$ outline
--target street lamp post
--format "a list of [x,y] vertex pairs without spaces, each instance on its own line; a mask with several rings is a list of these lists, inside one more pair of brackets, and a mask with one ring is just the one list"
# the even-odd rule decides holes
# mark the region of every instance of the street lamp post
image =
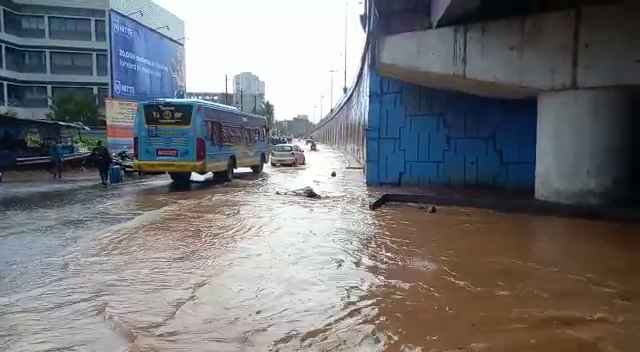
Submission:
[[334,73],[336,73],[336,71],[332,69],[331,71],[330,69],[330,111],[333,111],[333,99],[334,81]]
[[316,118],[317,107],[314,103],[313,110],[313,115],[312,119],[315,120]]
[[321,95],[320,98],[320,115],[319,117],[321,121],[323,117],[323,103],[324,95]]
[[347,46],[348,32],[348,0],[345,0],[345,8],[344,29],[344,77],[343,94],[346,94],[347,90],[347,50],[348,44]]

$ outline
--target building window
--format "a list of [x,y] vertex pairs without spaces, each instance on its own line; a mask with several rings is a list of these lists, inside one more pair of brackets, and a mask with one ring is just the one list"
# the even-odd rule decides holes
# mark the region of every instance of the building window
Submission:
[[93,88],[89,87],[57,87],[53,86],[52,89],[52,96],[54,99],[58,99],[62,97],[75,96],[94,96]]
[[[56,6],[52,4],[48,6],[47,2],[54,2],[52,1],[30,1],[0,0],[3,6],[17,10],[19,9],[19,12],[32,14],[56,16],[62,16],[67,17],[71,16],[76,17],[82,17],[103,19],[107,16],[105,10],[84,8],[79,8]],[[36,3],[40,3],[40,5],[32,5],[22,4],[27,2]],[[69,4],[69,0],[65,1]],[[11,2],[15,3],[10,5]]]
[[3,17],[6,33],[21,37],[42,38],[46,37],[45,28],[44,16],[20,15],[5,9],[3,11]]
[[5,47],[6,62],[6,69],[17,72],[32,73],[47,73],[46,64],[46,53],[42,51],[22,50],[7,46]]
[[99,107],[104,108],[105,106],[105,99],[109,97],[109,92],[108,88],[98,88],[98,93],[97,97],[98,99],[98,103]]
[[51,60],[51,74],[66,74],[89,75],[93,75],[93,59],[92,54],[88,53],[55,52],[50,52]]
[[105,21],[103,20],[95,20],[95,31],[96,41],[105,42],[106,40],[106,28]]
[[85,40],[90,42],[92,39],[91,19],[56,17],[49,16],[49,37],[52,39]]
[[11,84],[7,84],[7,92],[8,106],[11,107],[40,108],[48,108],[48,103],[47,90],[46,86],[23,86]]
[[0,105],[4,106],[5,104],[5,99],[4,90],[5,84],[4,82],[0,82]]
[[98,76],[107,76],[108,74],[108,58],[106,54],[97,54],[96,56],[96,60],[97,72]]

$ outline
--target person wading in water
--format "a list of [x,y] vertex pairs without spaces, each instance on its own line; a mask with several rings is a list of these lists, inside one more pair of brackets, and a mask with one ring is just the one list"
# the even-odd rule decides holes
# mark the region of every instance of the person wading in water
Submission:
[[62,179],[63,150],[62,145],[60,141],[53,141],[51,148],[51,159],[53,167],[53,176],[55,180],[55,178]]
[[101,141],[98,141],[96,149],[94,150],[95,160],[95,165],[99,171],[102,185],[106,186],[108,178],[109,168],[112,162],[111,157],[107,148],[103,146]]

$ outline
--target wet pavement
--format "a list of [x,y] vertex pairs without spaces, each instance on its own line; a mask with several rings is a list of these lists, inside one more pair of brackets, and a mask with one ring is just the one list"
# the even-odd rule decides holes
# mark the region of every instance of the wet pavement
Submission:
[[[374,212],[368,210],[369,201],[377,195],[363,187],[361,170],[346,170],[347,162],[338,153],[320,145],[318,152],[307,152],[307,165],[296,168],[267,168],[261,176],[247,175],[226,185],[196,184],[187,189],[176,188],[163,176],[104,189],[96,186],[0,200],[0,351],[496,351],[635,351],[640,341],[640,255],[640,226],[504,214],[480,210],[440,207],[432,214],[411,206],[390,206]],[[275,193],[311,185],[324,198],[312,199]]]

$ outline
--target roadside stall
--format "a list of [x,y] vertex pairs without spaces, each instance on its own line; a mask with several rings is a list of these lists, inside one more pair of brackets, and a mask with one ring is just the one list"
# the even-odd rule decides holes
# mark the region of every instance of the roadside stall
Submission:
[[74,162],[81,163],[91,152],[79,144],[74,144],[74,136],[78,136],[77,140],[82,141],[82,131],[88,131],[89,128],[79,123],[70,123],[57,121],[28,119],[10,115],[0,114],[0,172],[14,170],[48,168],[51,162],[51,147],[59,141],[62,145],[64,162]]

